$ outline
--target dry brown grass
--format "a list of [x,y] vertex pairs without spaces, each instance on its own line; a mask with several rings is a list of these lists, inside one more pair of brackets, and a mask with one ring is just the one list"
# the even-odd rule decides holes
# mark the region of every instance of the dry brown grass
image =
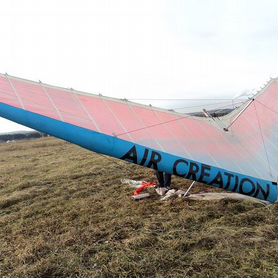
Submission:
[[[226,200],[216,201],[185,201],[179,198],[162,203],[154,193],[150,199],[138,202],[131,201],[132,189],[120,183],[121,178],[143,179],[154,180],[152,171],[133,165],[105,158],[70,144],[54,139],[49,138],[35,141],[0,144],[0,276],[30,276],[34,277],[61,276],[118,277],[277,277],[277,234],[275,222],[277,206],[266,206],[245,201]],[[185,188],[190,184],[186,180],[175,178],[172,185],[177,188]],[[199,184],[194,191],[208,189]]]

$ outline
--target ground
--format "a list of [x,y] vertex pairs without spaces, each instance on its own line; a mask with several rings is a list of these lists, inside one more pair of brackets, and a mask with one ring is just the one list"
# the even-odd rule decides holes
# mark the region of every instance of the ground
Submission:
[[[53,276],[120,277],[277,277],[277,234],[276,225],[277,205],[268,206],[248,201],[225,200],[215,201],[189,201],[179,198],[162,202],[153,191],[151,198],[138,202],[131,199],[133,190],[119,181],[123,178],[154,181],[153,171],[141,167],[98,155],[71,144],[51,138],[0,145],[0,276],[21,276],[44,277]],[[176,188],[186,189],[191,182],[181,178],[174,178],[172,185]],[[208,187],[198,184],[194,190],[213,190]]]

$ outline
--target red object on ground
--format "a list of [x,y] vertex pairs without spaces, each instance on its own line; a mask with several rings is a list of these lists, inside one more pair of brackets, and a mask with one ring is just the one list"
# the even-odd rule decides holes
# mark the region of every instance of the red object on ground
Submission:
[[155,187],[157,186],[156,183],[150,182],[143,182],[141,187],[140,187],[137,189],[136,190],[133,195],[138,195],[142,193],[145,189]]

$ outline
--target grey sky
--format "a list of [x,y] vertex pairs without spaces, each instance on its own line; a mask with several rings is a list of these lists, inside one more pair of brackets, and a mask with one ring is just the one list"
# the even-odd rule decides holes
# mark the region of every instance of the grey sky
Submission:
[[[141,98],[230,98],[244,91],[259,87],[271,76],[277,76],[277,30],[277,0],[137,0],[86,0],[71,1],[67,0],[26,0],[0,1],[1,6],[0,15],[0,72],[36,80],[41,80],[48,83],[116,97]],[[7,128],[7,124],[0,120],[0,131]]]

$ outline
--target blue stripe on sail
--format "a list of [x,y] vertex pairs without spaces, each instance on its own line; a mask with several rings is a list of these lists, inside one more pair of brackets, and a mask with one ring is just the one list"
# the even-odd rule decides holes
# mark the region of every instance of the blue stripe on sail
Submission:
[[10,106],[6,104],[0,103],[0,116],[23,125],[54,136],[73,143],[95,152],[126,160],[150,168],[158,168],[158,170],[184,177],[189,179],[194,180],[216,187],[254,197],[274,203],[277,199],[277,183],[244,175],[194,161],[156,150],[111,136],[100,133],[57,120],[28,111]]

